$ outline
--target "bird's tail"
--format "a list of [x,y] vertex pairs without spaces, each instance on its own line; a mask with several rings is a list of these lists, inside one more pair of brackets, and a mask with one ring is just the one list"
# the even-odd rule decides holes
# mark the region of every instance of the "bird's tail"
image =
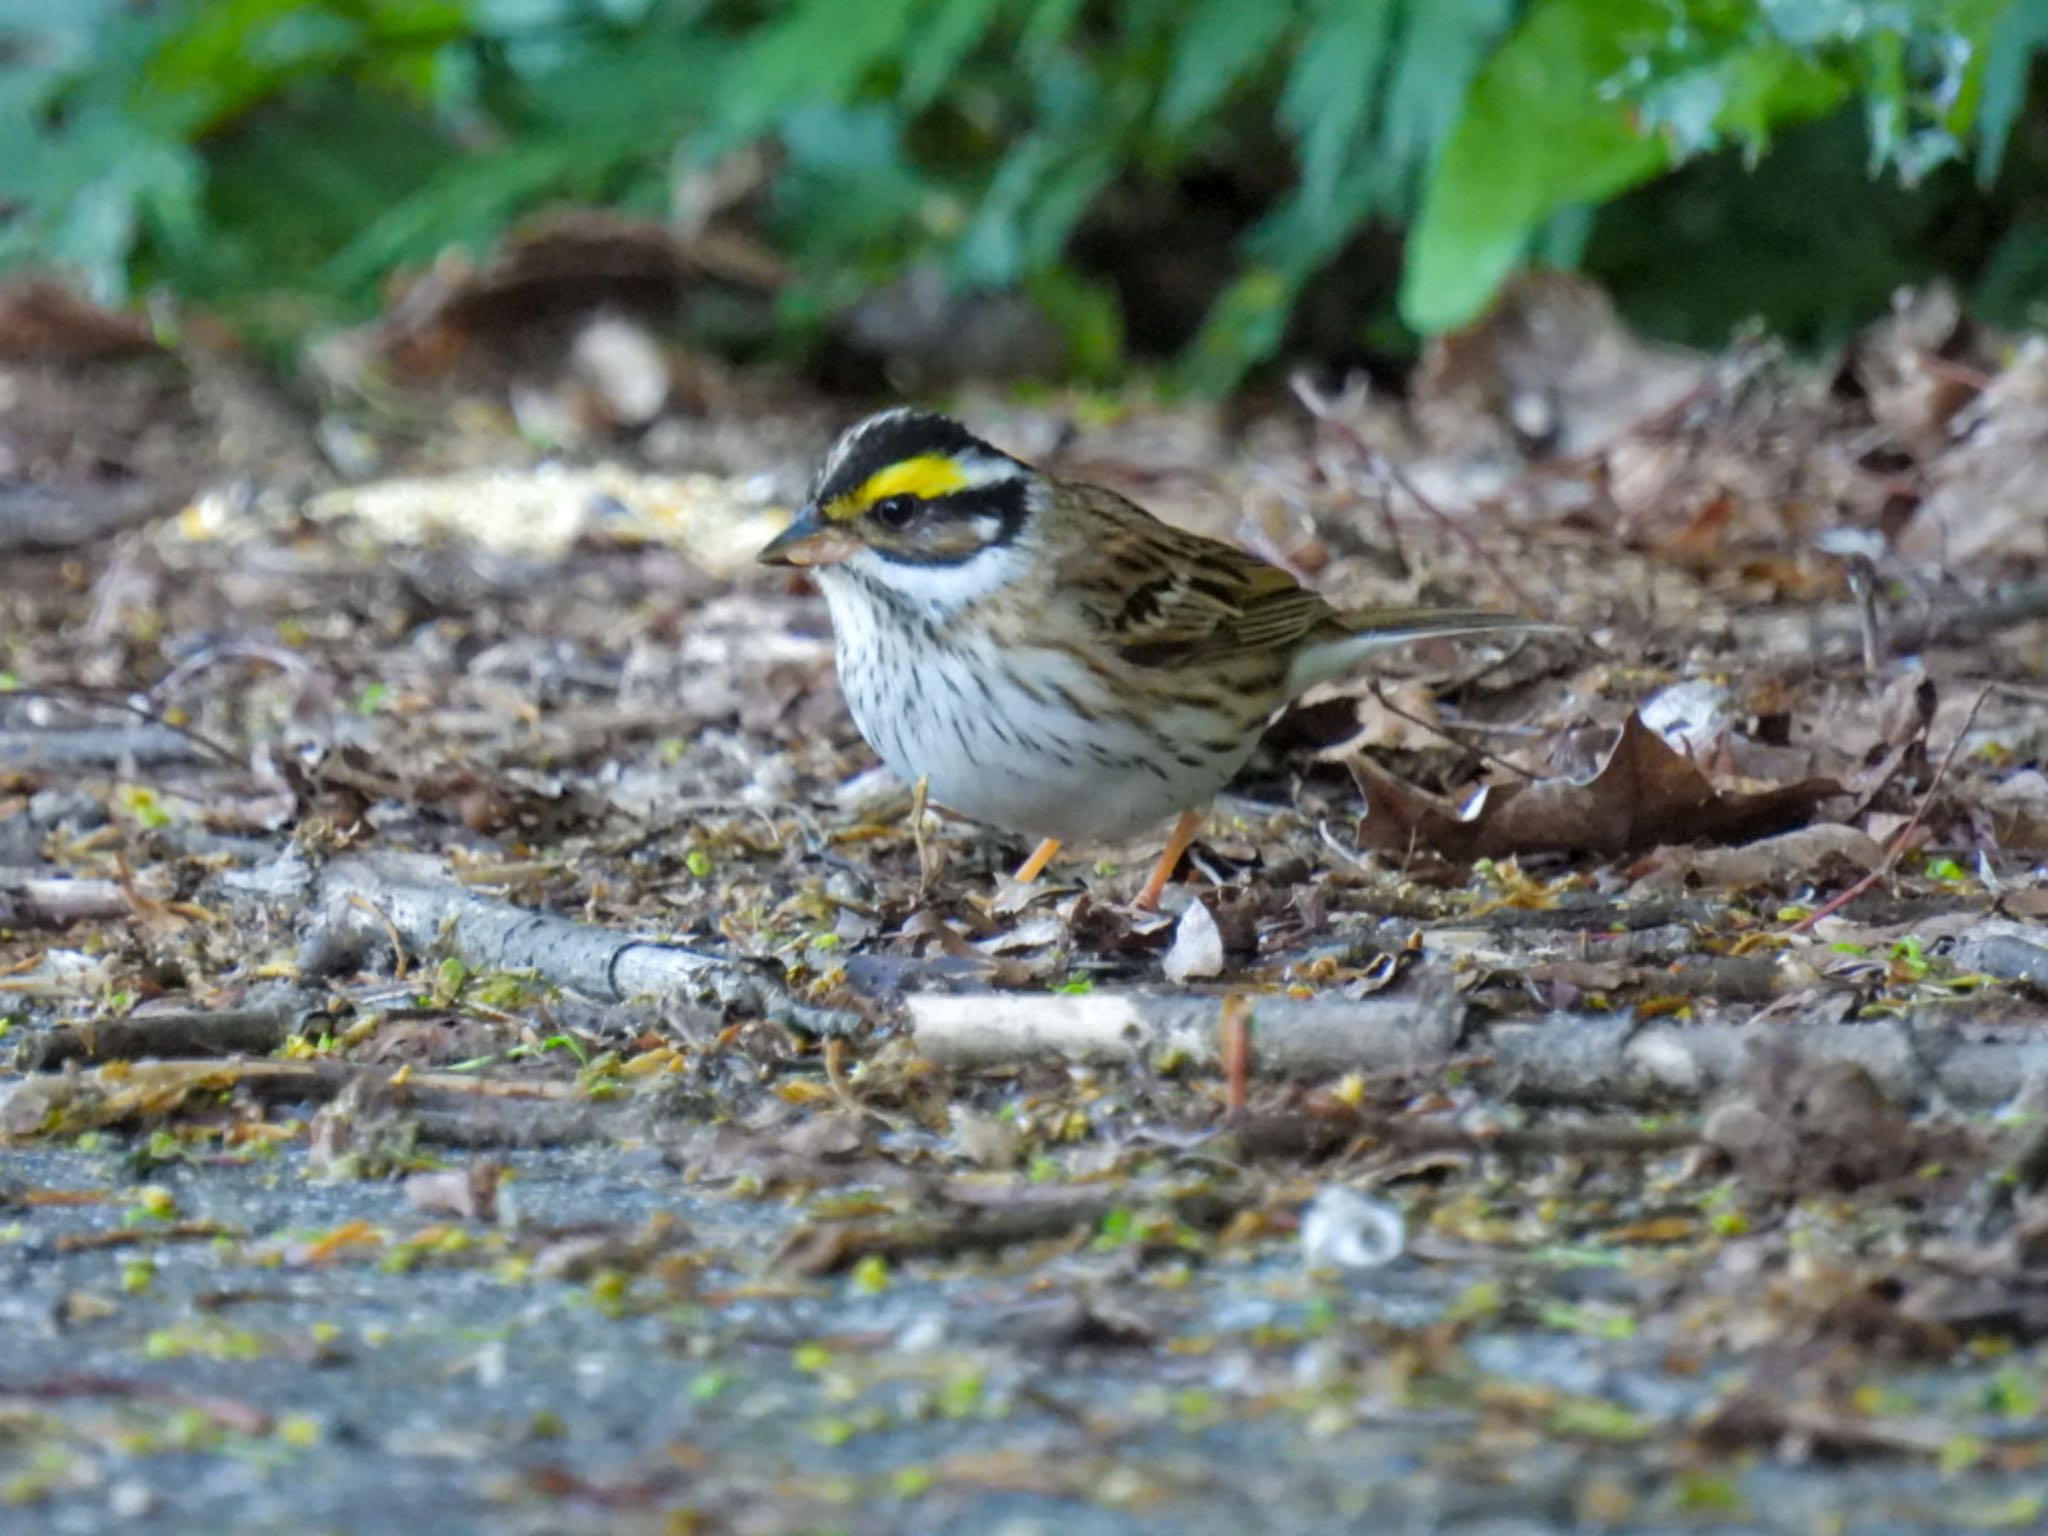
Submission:
[[1350,671],[1372,653],[1427,637],[1506,633],[1560,632],[1570,627],[1555,622],[1487,611],[1417,607],[1356,609],[1339,612],[1324,633],[1328,636],[1312,641],[1297,652],[1289,673],[1290,692],[1296,693]]

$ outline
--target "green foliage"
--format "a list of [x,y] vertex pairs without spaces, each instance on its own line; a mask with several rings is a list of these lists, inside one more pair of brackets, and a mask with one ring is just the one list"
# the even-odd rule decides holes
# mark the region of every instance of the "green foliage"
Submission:
[[1822,116],[1856,96],[1865,103],[1873,171],[1892,169],[1911,181],[1963,153],[1990,58],[1998,57],[1996,115],[1979,123],[1980,160],[1992,168],[2012,122],[2029,48],[2048,34],[2047,7],[1990,0],[1912,0],[1863,4],[1754,0],[1536,0],[1515,32],[1485,66],[1444,149],[1411,238],[1402,294],[1403,316],[1423,331],[1459,324],[1476,313],[1550,218],[1574,205],[1599,203],[1729,139],[1760,158],[1775,129]]
[[[1187,384],[1219,390],[1280,347],[1303,293],[1375,224],[1408,230],[1399,313],[1424,332],[1466,320],[1530,253],[1571,257],[1605,203],[1727,145],[1758,161],[1786,129],[1853,108],[1863,124],[1864,171],[1912,184],[1952,161],[1993,178],[2024,109],[2028,64],[2048,41],[2046,0],[935,0],[0,0],[0,264],[68,267],[111,300],[159,285],[288,333],[370,307],[385,274],[456,245],[483,247],[523,213],[555,201],[601,202],[656,214],[726,155],[765,142],[776,151],[759,215],[800,274],[780,313],[794,335],[913,268],[937,265],[959,286],[1026,291],[1067,337],[1076,368],[1102,374],[1120,363],[1121,303],[1148,273],[1071,262],[1075,234],[1119,207],[1174,207],[1192,185],[1236,188],[1231,237],[1180,365]],[[2004,281],[2017,291],[2035,268],[2015,249]]]

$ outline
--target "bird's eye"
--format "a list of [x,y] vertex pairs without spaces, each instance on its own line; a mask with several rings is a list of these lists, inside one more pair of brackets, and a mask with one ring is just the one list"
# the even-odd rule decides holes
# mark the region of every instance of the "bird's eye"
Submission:
[[916,516],[918,509],[917,499],[908,495],[895,495],[876,503],[871,509],[871,515],[881,527],[894,531],[901,531],[908,528]]

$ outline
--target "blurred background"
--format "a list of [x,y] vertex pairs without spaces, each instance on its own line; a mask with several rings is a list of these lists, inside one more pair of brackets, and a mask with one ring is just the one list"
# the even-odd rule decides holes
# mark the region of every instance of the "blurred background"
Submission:
[[[0,0],[0,1112],[0,1528],[86,1531],[435,1531],[1025,1533],[1758,1531],[1791,1536],[2042,1530],[2048,1440],[2048,116],[2045,0]],[[913,805],[847,717],[824,600],[755,555],[803,500],[825,445],[874,403],[942,403],[1004,449],[1278,563],[1342,604],[1465,604],[1546,616],[1572,631],[1512,648],[1410,647],[1283,714],[1205,828],[1169,920],[1125,910],[1159,843],[1079,850],[1032,888],[1002,878],[1026,850]],[[1108,1017],[1154,1033],[1127,1064],[998,1061],[926,1031],[943,1015],[1036,1046]],[[617,997],[645,935],[704,957],[704,996]],[[1198,992],[1258,997],[1257,1044],[1206,1064]],[[1369,1187],[1412,1241],[1397,1264],[1328,1275],[1366,1242]]]
[[[1142,371],[1175,389],[1220,394],[1280,358],[1403,373],[1427,336],[1470,321],[1525,262],[1582,269],[1651,337],[1713,348],[1750,320],[1812,352],[1881,314],[1898,286],[1945,279],[1976,318],[2008,328],[2034,325],[2048,267],[2048,107],[2034,63],[2048,35],[2045,0],[595,0],[0,0],[0,268],[59,275],[109,306],[152,300],[158,330],[198,314],[278,360],[407,301],[446,321],[446,288],[423,300],[421,275],[525,241],[491,282],[462,289],[464,332],[507,307],[526,323],[603,298],[658,324],[666,342],[724,362],[774,361],[856,389],[917,389],[988,374],[1104,383]],[[430,371],[450,348],[443,327],[408,334],[407,366]]]

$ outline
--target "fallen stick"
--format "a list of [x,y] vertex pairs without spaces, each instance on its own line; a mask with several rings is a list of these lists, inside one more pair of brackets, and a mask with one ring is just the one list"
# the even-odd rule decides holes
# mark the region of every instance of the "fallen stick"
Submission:
[[1887,636],[1892,654],[1911,654],[1935,644],[1963,642],[2003,633],[2024,623],[2048,617],[2048,580],[2037,580],[2004,586],[1977,600],[1950,604],[1915,622],[1899,622]]
[[[0,1084],[0,1142],[37,1139],[53,1130],[66,1132],[155,1123],[180,1111],[192,1096],[242,1091],[264,1101],[326,1102],[358,1082],[371,1086],[384,1104],[416,1126],[422,1139],[457,1146],[550,1144],[595,1139],[611,1124],[622,1128],[641,1124],[633,1105],[588,1100],[574,1084],[533,1081],[509,1082],[436,1072],[399,1073],[341,1062],[242,1059],[125,1062],[79,1071],[38,1073]],[[515,1100],[520,1110],[515,1120],[497,1113]]]
[[11,868],[0,869],[0,927],[62,926],[81,921],[100,921],[127,917],[134,909],[120,883],[111,879],[52,876]]
[[34,1414],[55,1402],[91,1399],[130,1400],[195,1414],[212,1425],[239,1436],[267,1435],[274,1423],[269,1414],[251,1404],[224,1396],[196,1393],[171,1384],[98,1375],[67,1375],[29,1382],[0,1382],[0,1413],[9,1416]]
[[[2048,618],[2048,580],[2035,580],[2002,587],[1979,597],[1949,601],[1921,615],[1878,614],[1883,653],[1893,656],[1911,656],[1939,646],[1965,645],[1989,636],[2001,635],[2021,625]],[[1862,662],[1865,647],[1866,623],[1858,604],[1850,602],[1794,610],[1774,609],[1738,619],[1731,625],[1731,639],[1737,648],[1752,656],[1800,656]]]
[[186,732],[164,724],[141,722],[131,725],[91,725],[43,730],[0,729],[0,767],[15,771],[40,771],[114,766],[131,762],[138,767],[156,767],[211,762],[215,754]]
[[[1178,1056],[1208,1066],[1219,1065],[1218,1033],[1224,998],[1193,991],[1132,990],[1081,995],[993,992],[910,995],[905,1002],[917,1048],[945,1067],[983,1068],[1037,1059],[1130,1060]],[[1447,993],[1437,996],[1372,997],[1361,1000],[1252,998],[1252,1066],[1267,1075],[1312,1077],[1354,1070],[1377,1072],[1429,1070],[1455,1055],[1462,1009]]]
[[1232,1131],[1243,1155],[1317,1158],[1347,1146],[1364,1144],[1404,1155],[1443,1153],[1511,1158],[1564,1157],[1656,1157],[1700,1145],[1702,1131],[1696,1122],[1648,1128],[1631,1119],[1518,1126],[1469,1126],[1432,1118],[1397,1116],[1366,1108],[1337,1114],[1327,1104],[1311,1111],[1263,1112],[1247,1115]]
[[12,1069],[26,1073],[46,1070],[77,1060],[100,1061],[243,1054],[268,1055],[324,1013],[325,998],[319,993],[287,988],[265,998],[252,998],[242,1007],[213,1010],[184,1009],[66,1025],[25,1035],[12,1052]]
[[[1554,1014],[1537,1019],[1462,1023],[1462,1006],[1449,996],[1378,997],[1364,999],[1265,997],[1254,1000],[1252,1070],[1266,1077],[1313,1081],[1352,1071],[1373,1075],[1430,1074],[1458,1061],[1483,1091],[1526,1104],[1601,1106],[1695,1103],[1748,1082],[1756,1045],[1783,1039],[1803,1062],[1849,1062],[1866,1069],[1889,1097],[1903,1104],[1939,1099],[1961,1107],[1987,1107],[2008,1102],[2030,1079],[2048,1081],[2048,1040],[2035,1030],[1959,1025],[1937,1013],[1845,1023],[1775,1023],[1767,1028],[1660,1020],[1640,1025],[1627,1015]],[[1125,1061],[1179,1058],[1200,1069],[1219,1068],[1220,995],[1136,990],[1083,996],[987,992],[911,996],[905,1003],[917,1049],[938,1065],[961,1069],[986,1069],[1039,1061]]]
[[343,856],[316,867],[294,853],[260,870],[222,877],[222,888],[231,902],[278,915],[314,914],[298,956],[301,976],[308,979],[345,969],[374,948],[396,946],[401,967],[408,956],[451,955],[473,971],[531,972],[545,982],[603,1002],[624,1004],[642,998],[688,998],[763,1018],[810,1035],[848,1034],[859,1022],[855,1015],[801,1004],[790,997],[774,963],[720,955],[643,935],[596,927],[465,889],[442,861],[422,854],[388,853]]
[[872,1255],[894,1263],[913,1258],[944,1259],[1066,1237],[1094,1227],[1116,1209],[1161,1210],[1188,1226],[1213,1229],[1260,1196],[1255,1187],[1170,1190],[1129,1185],[1098,1190],[1005,1191],[999,1205],[976,1200],[969,1192],[941,1185],[929,1191],[923,1203],[928,1211],[872,1220],[831,1220],[808,1222],[791,1231],[770,1262],[770,1270],[812,1277],[843,1272]]

